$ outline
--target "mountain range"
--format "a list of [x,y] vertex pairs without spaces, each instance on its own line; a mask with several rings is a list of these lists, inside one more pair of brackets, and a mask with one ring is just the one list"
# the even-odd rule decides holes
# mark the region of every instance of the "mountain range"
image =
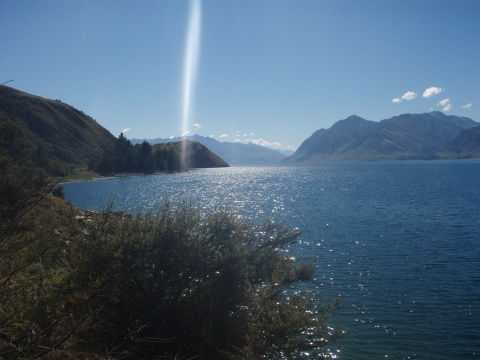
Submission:
[[404,114],[377,122],[366,120],[358,116],[354,115],[335,123],[330,129],[319,129],[303,142],[296,152],[282,161],[286,163],[299,162],[343,161],[368,161],[389,160],[480,158],[480,124],[467,117],[449,116],[436,111],[431,113],[415,114]]
[[131,139],[131,143],[140,143],[146,141],[153,145],[162,143],[177,142],[186,139],[197,142],[205,146],[211,151],[227,162],[230,166],[253,166],[272,165],[279,164],[286,156],[279,151],[266,147],[250,143],[248,144],[228,142],[221,142],[212,138],[198,135],[192,135],[192,136],[169,138],[141,139]]

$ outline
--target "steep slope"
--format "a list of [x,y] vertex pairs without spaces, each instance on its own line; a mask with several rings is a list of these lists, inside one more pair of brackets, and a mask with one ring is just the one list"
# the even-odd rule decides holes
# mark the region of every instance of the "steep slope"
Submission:
[[463,158],[480,158],[480,125],[472,128],[463,130],[461,132],[446,148],[446,151],[451,154],[452,157]]
[[21,128],[32,151],[36,151],[40,148],[45,152],[47,157],[67,163],[76,164],[88,163],[101,155],[105,149],[113,146],[115,137],[90,117],[71,106],[56,100],[51,100],[30,94],[5,86],[0,86],[0,122],[13,122]]
[[295,153],[283,160],[285,162],[306,162],[330,160],[340,160],[342,153],[348,152],[350,142],[354,142],[357,135],[363,133],[367,132],[375,126],[375,122],[366,120],[353,114],[346,119],[338,121],[329,130],[323,129],[318,130],[302,143]]
[[[392,118],[380,121],[376,127],[375,132],[369,133],[355,149],[357,155],[355,160],[388,160],[411,159],[434,159],[439,157],[438,152],[448,144],[466,126],[468,122],[454,117],[451,122],[451,117],[440,118],[431,114],[404,114]],[[354,153],[350,153],[350,157],[354,157]]]
[[183,150],[185,150],[185,165],[190,168],[203,168],[226,167],[230,166],[227,163],[215,154],[210,151],[207,147],[197,142],[188,140],[184,140],[179,142],[173,142],[153,145],[153,152],[162,151],[174,151],[178,159],[181,159]]
[[329,129],[322,129],[317,131],[301,145],[295,153],[283,161],[288,162],[344,161],[392,160],[415,159],[433,159],[446,157],[447,153],[444,150],[452,140],[464,130],[474,127],[479,124],[468,118],[444,115],[441,111],[422,114],[404,114],[377,122],[369,121],[353,116],[337,122]]
[[[228,163],[233,166],[264,165],[274,165],[280,163],[281,160],[285,158],[285,155],[275,150],[263,146],[252,144],[246,144],[227,142],[221,142],[212,138],[198,135],[186,136],[186,139],[199,142]],[[160,138],[152,139],[132,139],[132,143],[139,143],[146,141],[152,144],[175,142],[182,141],[183,138],[178,137],[171,139],[164,139]]]

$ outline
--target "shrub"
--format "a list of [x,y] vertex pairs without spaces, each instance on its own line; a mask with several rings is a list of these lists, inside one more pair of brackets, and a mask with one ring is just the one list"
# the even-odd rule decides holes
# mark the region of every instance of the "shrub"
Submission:
[[289,298],[284,295],[285,286],[298,280],[298,273],[280,249],[300,235],[270,220],[259,226],[240,221],[232,213],[221,211],[210,214],[202,214],[190,204],[183,203],[176,207],[167,201],[157,214],[138,214],[134,216],[107,211],[78,233],[68,260],[69,268],[74,269],[69,278],[71,296],[83,296],[91,313],[89,337],[83,339],[92,348],[111,356],[128,353],[141,358],[161,355],[173,359],[187,359],[196,356],[207,359],[251,359],[265,357],[272,358],[293,350],[319,348],[340,335],[328,331],[321,313],[328,307],[314,308],[315,300],[299,294]]

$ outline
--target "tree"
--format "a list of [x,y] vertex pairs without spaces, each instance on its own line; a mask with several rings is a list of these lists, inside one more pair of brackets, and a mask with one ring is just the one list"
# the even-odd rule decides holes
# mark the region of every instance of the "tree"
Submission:
[[135,159],[133,146],[131,142],[125,137],[121,132],[115,144],[115,162],[114,169],[116,173],[129,172],[133,172],[135,167],[134,163]]
[[152,146],[148,142],[144,141],[142,144],[137,147],[137,161],[138,171],[142,172],[146,174],[152,174],[155,170],[155,166],[152,151]]

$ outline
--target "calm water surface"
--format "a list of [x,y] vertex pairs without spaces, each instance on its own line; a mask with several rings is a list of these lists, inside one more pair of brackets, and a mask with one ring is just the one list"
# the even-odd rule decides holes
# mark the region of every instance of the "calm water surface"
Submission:
[[288,251],[299,259],[312,259],[317,265],[316,280],[301,286],[305,290],[319,292],[324,299],[340,295],[343,305],[330,323],[351,331],[346,338],[332,344],[331,353],[341,359],[480,359],[480,161],[439,162],[341,163],[259,168],[252,167],[197,170],[186,173],[104,179],[94,181],[65,184],[66,199],[81,208],[104,210],[113,194],[116,208],[133,211],[139,208],[155,209],[163,199],[190,198],[207,211],[226,206],[245,218],[255,221],[270,217],[303,230],[300,242],[290,246]]

